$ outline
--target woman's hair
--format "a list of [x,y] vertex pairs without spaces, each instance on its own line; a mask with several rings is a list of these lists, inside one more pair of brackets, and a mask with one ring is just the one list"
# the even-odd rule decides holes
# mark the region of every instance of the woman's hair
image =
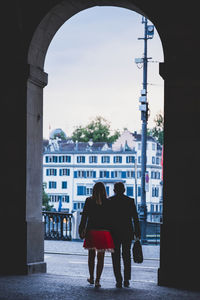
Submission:
[[93,186],[93,190],[92,197],[96,202],[96,204],[101,205],[102,205],[102,200],[106,199],[107,195],[106,197],[106,190],[104,184],[102,182],[98,182]]

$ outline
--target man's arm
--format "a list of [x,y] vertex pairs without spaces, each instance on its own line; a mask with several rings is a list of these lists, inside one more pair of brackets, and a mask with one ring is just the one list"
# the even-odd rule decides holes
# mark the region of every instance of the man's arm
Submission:
[[141,232],[139,220],[137,211],[136,206],[134,202],[134,198],[133,200],[132,207],[132,214],[134,225],[134,229],[136,238],[139,238],[140,240],[141,236]]

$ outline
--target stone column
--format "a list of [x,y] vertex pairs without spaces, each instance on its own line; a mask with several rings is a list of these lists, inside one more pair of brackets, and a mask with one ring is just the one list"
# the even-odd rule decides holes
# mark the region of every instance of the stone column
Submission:
[[200,220],[199,213],[200,209],[199,182],[200,153],[199,149],[200,135],[199,131],[200,113],[200,99],[199,95],[200,83],[200,77],[196,67],[185,59],[178,62],[161,63],[160,68],[160,73],[165,81],[164,128],[164,166],[163,209],[163,224],[161,228],[160,265],[158,276],[158,284],[161,285],[197,289],[199,288],[199,279],[198,275],[200,267],[200,245],[199,240]]
[[26,212],[27,234],[27,273],[40,272],[46,272],[46,265],[44,262],[44,225],[42,221],[42,190],[43,174],[42,176],[43,169],[42,165],[43,163],[42,159],[43,141],[43,89],[47,84],[47,74],[35,66],[29,65],[29,77],[27,85],[27,171],[26,194]]
[[2,103],[2,115],[5,120],[5,129],[2,140],[4,152],[1,157],[2,161],[1,166],[3,171],[1,180],[2,188],[2,192],[0,214],[1,241],[0,252],[0,275],[28,274],[35,272],[46,272],[46,266],[44,259],[44,238],[42,218],[42,117],[42,98],[43,88],[47,83],[47,75],[39,69],[28,66],[22,61],[14,61],[10,78],[10,86],[7,87],[7,92]]

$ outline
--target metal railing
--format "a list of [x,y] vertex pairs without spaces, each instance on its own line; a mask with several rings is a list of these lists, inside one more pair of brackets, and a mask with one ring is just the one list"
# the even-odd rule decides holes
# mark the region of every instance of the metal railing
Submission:
[[153,244],[155,245],[160,244],[160,231],[161,223],[157,222],[147,222],[146,232],[146,236],[148,244]]
[[56,212],[42,211],[44,226],[44,239],[49,240],[71,240],[72,238],[72,214],[68,213],[60,212]]

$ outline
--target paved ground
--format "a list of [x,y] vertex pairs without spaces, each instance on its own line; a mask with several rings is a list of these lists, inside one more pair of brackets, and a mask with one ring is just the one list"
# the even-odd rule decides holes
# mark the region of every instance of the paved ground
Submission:
[[[62,275],[66,275],[72,277],[77,276],[77,275],[81,278],[88,278],[87,255],[87,251],[82,246],[83,242],[72,242],[56,241],[58,242],[50,241],[45,241],[45,260],[47,264],[47,272],[53,274]],[[132,263],[132,280],[139,282],[148,282],[157,283],[157,270],[159,266],[159,246],[143,246],[144,262],[141,264],[136,264]],[[110,253],[106,253],[104,268],[102,276],[102,283],[106,281],[110,281],[110,286],[115,286],[115,281],[113,275],[112,262]],[[76,270],[75,275],[74,270]]]
[[9,299],[16,300],[36,300],[51,299],[55,300],[59,299],[70,300],[82,299],[87,300],[112,300],[116,299],[125,300],[144,300],[147,298],[150,300],[158,299],[163,300],[189,299],[194,300],[200,299],[200,293],[191,292],[172,288],[160,287],[157,284],[157,269],[159,265],[159,246],[143,246],[144,258],[144,262],[140,265],[132,264],[132,279],[130,288],[116,289],[113,276],[111,259],[110,254],[107,254],[105,260],[105,267],[102,276],[102,288],[96,289],[87,283],[86,279],[88,275],[87,262],[87,251],[82,248],[82,242],[45,241],[45,260],[47,263],[47,274],[37,274],[26,276],[10,276],[0,277],[0,300],[5,300]]

